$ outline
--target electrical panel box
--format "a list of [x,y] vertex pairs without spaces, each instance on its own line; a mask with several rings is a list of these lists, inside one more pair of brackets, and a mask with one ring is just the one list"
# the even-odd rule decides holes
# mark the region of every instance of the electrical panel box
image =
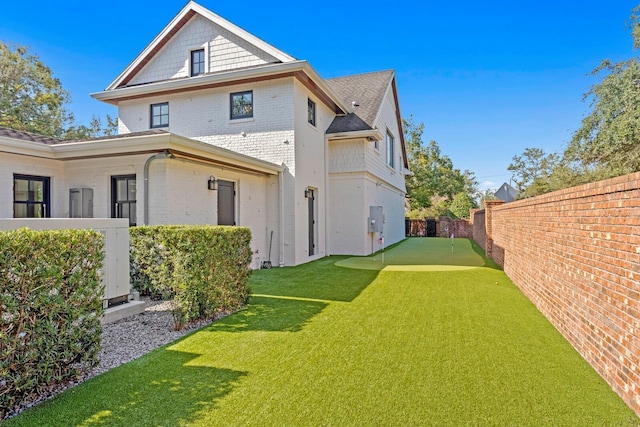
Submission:
[[370,206],[370,214],[368,220],[368,232],[371,233],[376,233],[374,232],[383,233],[383,225],[384,221],[383,208],[382,206]]
[[93,189],[89,188],[75,188],[69,190],[69,218],[93,218]]

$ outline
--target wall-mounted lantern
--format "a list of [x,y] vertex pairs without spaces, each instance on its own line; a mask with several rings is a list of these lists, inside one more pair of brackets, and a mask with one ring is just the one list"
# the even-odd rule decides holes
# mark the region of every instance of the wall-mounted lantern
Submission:
[[307,187],[304,192],[304,197],[307,198],[307,199],[312,197],[312,191],[311,189]]
[[211,190],[217,190],[218,188],[218,184],[216,179],[214,176],[210,176],[208,182],[208,189]]

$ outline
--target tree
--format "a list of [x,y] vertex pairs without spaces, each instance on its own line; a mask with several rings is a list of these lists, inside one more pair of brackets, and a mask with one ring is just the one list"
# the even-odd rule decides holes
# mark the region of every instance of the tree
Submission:
[[522,155],[513,157],[513,162],[508,166],[508,170],[513,172],[513,180],[517,187],[523,197],[529,197],[535,195],[542,194],[551,190],[550,181],[551,176],[559,163],[559,157],[556,153],[546,154],[543,149],[535,148],[526,148]]
[[41,62],[37,55],[30,53],[27,47],[19,46],[12,50],[9,45],[0,42],[0,126],[63,139],[88,139],[103,136],[117,134],[117,120],[107,115],[104,127],[100,118],[94,116],[88,126],[75,124],[73,114],[66,108],[71,99],[69,92],[64,89],[59,79],[54,77],[51,69]]
[[[573,163],[587,175],[594,174],[599,178],[603,178],[640,171],[640,60],[637,56],[628,60],[615,63],[605,59],[591,74],[596,76],[605,74],[600,82],[592,86],[583,99],[590,99],[592,111],[583,119],[581,127],[575,132],[564,154],[565,161]],[[630,21],[635,50],[640,47],[640,5],[632,10]]]
[[117,134],[118,125],[117,120],[106,114],[106,123],[104,127],[100,118],[93,116],[88,127],[83,125],[69,127],[65,133],[64,138],[68,140],[81,140],[95,138],[103,136],[109,136]]
[[0,126],[8,127],[13,129],[27,131],[54,137],[64,137],[65,129],[73,123],[73,115],[67,110],[66,105],[70,99],[70,95],[62,86],[60,81],[54,77],[51,70],[39,60],[38,56],[31,54],[26,47],[19,46],[13,50],[7,45],[0,41]]
[[478,207],[478,206],[474,198],[469,194],[464,192],[459,192],[461,193],[456,194],[451,203],[449,209],[454,216],[458,218],[466,219],[470,219],[470,210]]
[[477,190],[477,182],[473,173],[469,171],[462,172],[454,167],[450,158],[442,153],[440,148],[436,141],[431,141],[425,146],[422,140],[424,123],[414,124],[412,115],[408,119],[404,119],[403,124],[409,167],[412,173],[406,180],[407,190],[409,197],[410,216],[414,217],[435,216],[446,215],[449,211],[449,207],[456,194],[463,192],[475,197]]

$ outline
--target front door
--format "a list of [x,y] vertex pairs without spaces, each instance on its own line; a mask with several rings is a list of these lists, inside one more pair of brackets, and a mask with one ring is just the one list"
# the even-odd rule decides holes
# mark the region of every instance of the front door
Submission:
[[135,226],[137,221],[136,198],[136,175],[123,175],[121,176],[113,176],[111,180],[112,200],[112,218],[128,218],[130,226]]
[[235,183],[228,181],[218,180],[218,225],[236,225],[235,216]]

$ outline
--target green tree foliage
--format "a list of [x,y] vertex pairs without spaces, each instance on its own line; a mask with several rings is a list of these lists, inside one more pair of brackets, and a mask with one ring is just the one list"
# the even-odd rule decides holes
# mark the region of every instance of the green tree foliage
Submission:
[[478,207],[478,206],[475,200],[469,193],[462,192],[455,195],[453,199],[449,208],[450,212],[457,218],[468,219],[470,218],[470,210]]
[[12,49],[9,45],[0,42],[0,126],[63,139],[88,139],[117,133],[117,120],[107,115],[105,126],[98,117],[93,117],[89,126],[75,124],[73,115],[67,108],[70,101],[70,93],[63,88],[59,79],[54,77],[52,70],[39,60],[38,56],[31,53],[27,47],[19,46]]
[[43,64],[37,55],[31,54],[26,47],[19,46],[13,50],[7,45],[0,41],[0,126],[56,137],[64,137],[65,130],[73,121],[73,116],[65,107],[70,99],[69,93],[63,89],[60,80],[54,77],[50,68]]
[[439,216],[448,214],[451,203],[457,193],[466,193],[473,199],[477,193],[477,182],[473,173],[469,171],[462,172],[454,167],[450,158],[442,153],[440,148],[436,141],[431,141],[426,146],[421,139],[424,129],[424,123],[414,124],[412,115],[407,119],[403,119],[403,127],[409,165],[412,175],[406,178],[407,191],[409,196],[409,217],[423,218],[427,216]]
[[559,164],[560,159],[556,153],[546,154],[543,149],[535,148],[526,148],[522,155],[513,157],[513,162],[508,166],[508,170],[513,173],[513,180],[521,194],[520,197],[527,197],[538,194],[542,194],[552,190],[552,181],[551,177]]
[[106,122],[103,126],[103,124],[99,117],[93,116],[90,122],[89,126],[79,125],[70,127],[65,133],[64,138],[70,140],[81,140],[107,136],[116,135],[118,126],[117,119],[113,118],[109,115],[106,115]]
[[[581,127],[576,131],[565,152],[565,161],[574,162],[588,174],[595,172],[597,178],[616,176],[640,170],[640,58],[635,56],[627,60],[613,63],[606,58],[591,74],[595,76],[604,75],[598,84],[593,85],[584,97],[585,101],[590,99],[592,111],[583,119]],[[634,49],[640,48],[640,5],[632,10],[629,25],[632,31]]]
[[479,197],[480,201],[479,208],[481,209],[485,209],[485,201],[488,200],[497,200],[497,198],[495,195],[495,191],[490,189],[486,189],[486,190],[479,192]]

